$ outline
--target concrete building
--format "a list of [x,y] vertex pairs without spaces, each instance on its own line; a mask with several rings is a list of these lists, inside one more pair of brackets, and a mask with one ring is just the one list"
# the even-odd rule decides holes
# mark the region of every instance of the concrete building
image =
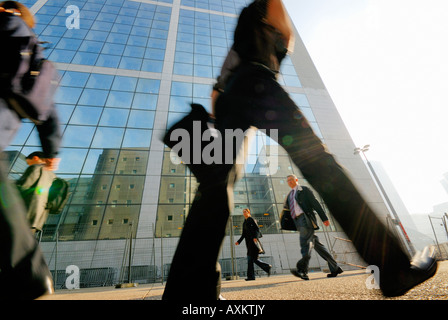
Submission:
[[[239,12],[250,0],[22,0],[37,16],[36,33],[45,44],[47,57],[54,61],[61,75],[61,83],[56,98],[63,135],[62,161],[57,174],[71,182],[72,196],[63,213],[49,218],[43,234],[41,244],[51,269],[59,271],[56,275],[58,287],[64,287],[65,271],[70,264],[81,268],[81,286],[110,285],[127,279],[129,263],[132,271],[131,276],[133,282],[147,282],[166,277],[175,248],[195,192],[196,181],[184,164],[175,165],[170,157],[170,151],[161,141],[161,137],[172,124],[189,112],[189,103],[196,102],[210,108],[210,92],[233,38],[233,32]],[[280,150],[277,170],[271,174],[260,174],[257,159],[276,143],[259,132],[250,153],[244,178],[235,187],[235,204],[221,256],[224,276],[234,273],[245,274],[245,246],[233,247],[234,238],[241,233],[242,208],[249,207],[261,226],[266,258],[274,266],[275,273],[287,273],[300,257],[298,233],[280,231],[278,220],[284,199],[289,190],[285,177],[290,173],[301,174],[284,151]],[[309,120],[315,131],[350,174],[371,205],[385,219],[387,208],[363,160],[353,153],[355,146],[300,37],[296,34],[295,52],[283,62],[279,80]],[[334,219],[330,218],[332,223],[329,228],[322,228],[318,235],[327,246],[334,251],[338,261],[345,262],[344,269],[364,264]],[[8,151],[26,155],[39,148],[39,140],[32,123],[25,123]],[[327,269],[326,264],[314,254],[311,263],[312,269]]]

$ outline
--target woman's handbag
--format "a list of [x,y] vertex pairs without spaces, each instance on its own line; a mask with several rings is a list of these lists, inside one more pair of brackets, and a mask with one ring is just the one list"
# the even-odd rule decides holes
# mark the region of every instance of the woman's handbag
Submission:
[[259,239],[255,240],[257,241],[254,241],[256,247],[257,247],[259,255],[260,254],[265,254],[264,248],[263,247]]

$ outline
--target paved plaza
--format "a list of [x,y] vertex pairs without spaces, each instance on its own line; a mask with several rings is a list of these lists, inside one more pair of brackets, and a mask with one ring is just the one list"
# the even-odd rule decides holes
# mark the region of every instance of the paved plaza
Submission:
[[[290,275],[276,275],[259,277],[254,281],[246,281],[242,279],[227,281],[223,279],[222,288],[222,294],[225,299],[234,301],[251,300],[448,300],[448,261],[441,261],[438,271],[434,277],[411,290],[403,296],[392,298],[385,298],[378,289],[369,289],[366,284],[369,280],[370,275],[363,269],[347,271],[335,278],[327,278],[325,273],[317,272],[309,274],[310,280],[305,281]],[[151,284],[139,285],[129,288],[102,287],[73,290],[59,290],[54,294],[40,298],[40,300],[161,300],[164,288],[164,284]],[[188,291],[186,291],[186,301],[188,301]]]

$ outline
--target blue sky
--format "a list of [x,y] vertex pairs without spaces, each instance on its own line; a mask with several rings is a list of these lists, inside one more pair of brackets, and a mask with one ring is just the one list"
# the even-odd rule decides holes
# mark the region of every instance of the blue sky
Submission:
[[366,154],[369,160],[381,162],[410,213],[431,213],[434,205],[448,201],[448,195],[442,187],[440,181],[448,170],[448,0],[284,0],[285,5],[356,145],[361,147],[367,143],[372,146]]

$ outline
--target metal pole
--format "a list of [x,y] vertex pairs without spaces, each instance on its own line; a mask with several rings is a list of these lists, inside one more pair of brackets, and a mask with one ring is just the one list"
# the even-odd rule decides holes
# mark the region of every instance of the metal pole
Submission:
[[443,215],[442,219],[444,226],[447,236],[448,239],[448,229],[447,224],[448,214],[446,213],[444,213],[444,217]]
[[365,153],[365,148],[361,149],[360,150],[364,156],[365,159],[372,174],[380,189],[380,191],[384,197],[394,217],[397,224],[400,228],[401,232],[402,232],[408,246],[409,246],[409,250],[412,256],[416,253],[416,251],[414,247],[402,225],[398,215],[395,210],[386,192],[381,183],[379,178],[370,162],[366,156]]
[[435,238],[436,243],[439,251],[440,256],[442,256],[442,254],[439,244],[433,225],[430,215],[428,215],[430,222]]
[[54,286],[56,289],[57,285],[57,264],[58,248],[58,231],[57,229],[56,233],[55,256],[55,263],[54,282]]
[[235,279],[235,271],[234,252],[234,246],[233,239],[234,241],[233,232],[233,217],[231,214],[230,217],[229,221],[230,227],[230,247],[231,259],[232,271],[232,275],[231,279]]
[[132,222],[130,225],[130,233],[129,250],[129,257],[128,264],[129,262],[128,273],[128,283],[131,283],[131,272],[132,254]]
[[161,282],[163,286],[164,280],[164,273],[163,256],[163,223],[161,223],[161,235],[160,240],[161,238],[161,279],[162,277]]

